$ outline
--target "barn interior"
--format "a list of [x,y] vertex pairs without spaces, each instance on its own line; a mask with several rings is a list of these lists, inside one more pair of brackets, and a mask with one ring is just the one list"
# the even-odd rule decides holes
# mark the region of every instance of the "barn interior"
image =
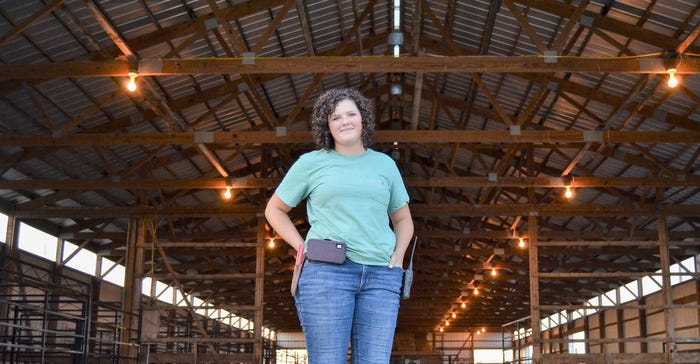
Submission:
[[[336,0],[217,0],[167,1],[30,0],[0,2],[0,211],[5,218],[0,274],[0,347],[5,362],[148,362],[277,363],[282,350],[303,349],[303,339],[289,287],[296,253],[270,228],[263,215],[264,206],[288,168],[302,154],[316,148],[308,126],[312,105],[320,93],[331,88],[357,88],[375,104],[377,122],[374,149],[392,156],[409,191],[417,241],[411,298],[401,302],[394,348],[398,358],[474,363],[476,349],[494,347],[511,353],[508,362],[564,363],[573,341],[566,335],[583,330],[589,363],[609,363],[614,353],[637,363],[697,362],[700,348],[697,258],[700,251],[700,48],[700,4],[689,0]],[[28,253],[35,242],[21,240],[25,225],[53,236],[49,258]],[[290,212],[302,233],[309,228],[303,204]],[[631,303],[613,296],[636,281]],[[655,296],[646,296],[641,282],[651,279],[659,289]],[[554,325],[539,324],[551,315],[568,317]],[[95,258],[87,267],[76,262],[83,253]],[[104,278],[121,275],[121,286]]]

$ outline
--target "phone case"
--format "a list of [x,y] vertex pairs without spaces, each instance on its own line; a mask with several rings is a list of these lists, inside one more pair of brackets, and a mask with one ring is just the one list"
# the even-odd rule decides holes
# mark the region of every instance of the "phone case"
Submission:
[[307,258],[311,260],[340,264],[344,263],[346,258],[346,243],[342,242],[324,239],[310,239],[307,243],[308,246],[307,251]]

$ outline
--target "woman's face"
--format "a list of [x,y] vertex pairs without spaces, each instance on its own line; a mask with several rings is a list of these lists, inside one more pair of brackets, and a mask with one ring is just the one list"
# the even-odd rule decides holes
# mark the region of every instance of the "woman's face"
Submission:
[[362,145],[362,116],[355,102],[349,99],[345,99],[337,104],[335,110],[328,116],[328,123],[330,131],[336,145],[349,146],[354,146],[358,144]]

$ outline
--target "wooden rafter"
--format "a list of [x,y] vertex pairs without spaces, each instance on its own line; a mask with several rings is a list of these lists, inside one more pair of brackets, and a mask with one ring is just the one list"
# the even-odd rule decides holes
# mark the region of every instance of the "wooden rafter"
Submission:
[[291,9],[295,4],[296,0],[287,0],[282,7],[278,12],[263,34],[257,40],[255,45],[252,50],[253,53],[256,54],[260,53],[266,42],[271,35],[276,31],[280,24]]
[[24,32],[28,28],[41,19],[52,12],[63,4],[66,0],[54,0],[53,2],[47,5],[17,26],[11,31],[0,38],[0,47],[18,35]]
[[[323,70],[323,73],[316,73],[310,85],[306,89],[303,95],[299,99],[293,111],[287,116],[281,126],[288,126],[295,120],[306,102],[316,89],[325,75],[325,70],[322,68],[309,69],[309,71],[305,73],[314,73]],[[350,31],[344,35],[342,43],[335,52],[336,55],[341,54],[350,43],[350,41],[356,34],[366,16],[370,13],[376,2],[376,0],[370,0],[361,14],[355,21]]]

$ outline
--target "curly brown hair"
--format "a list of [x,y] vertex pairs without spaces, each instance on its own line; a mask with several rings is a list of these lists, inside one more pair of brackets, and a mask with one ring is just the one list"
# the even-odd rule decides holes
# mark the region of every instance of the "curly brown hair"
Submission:
[[374,109],[372,101],[362,95],[358,90],[352,89],[330,89],[323,93],[314,104],[311,119],[311,129],[317,146],[326,150],[334,149],[335,143],[330,131],[328,123],[328,119],[340,102],[346,100],[350,100],[354,102],[360,112],[362,120],[362,135],[361,137],[364,147],[368,147],[372,144],[374,135],[375,121]]

